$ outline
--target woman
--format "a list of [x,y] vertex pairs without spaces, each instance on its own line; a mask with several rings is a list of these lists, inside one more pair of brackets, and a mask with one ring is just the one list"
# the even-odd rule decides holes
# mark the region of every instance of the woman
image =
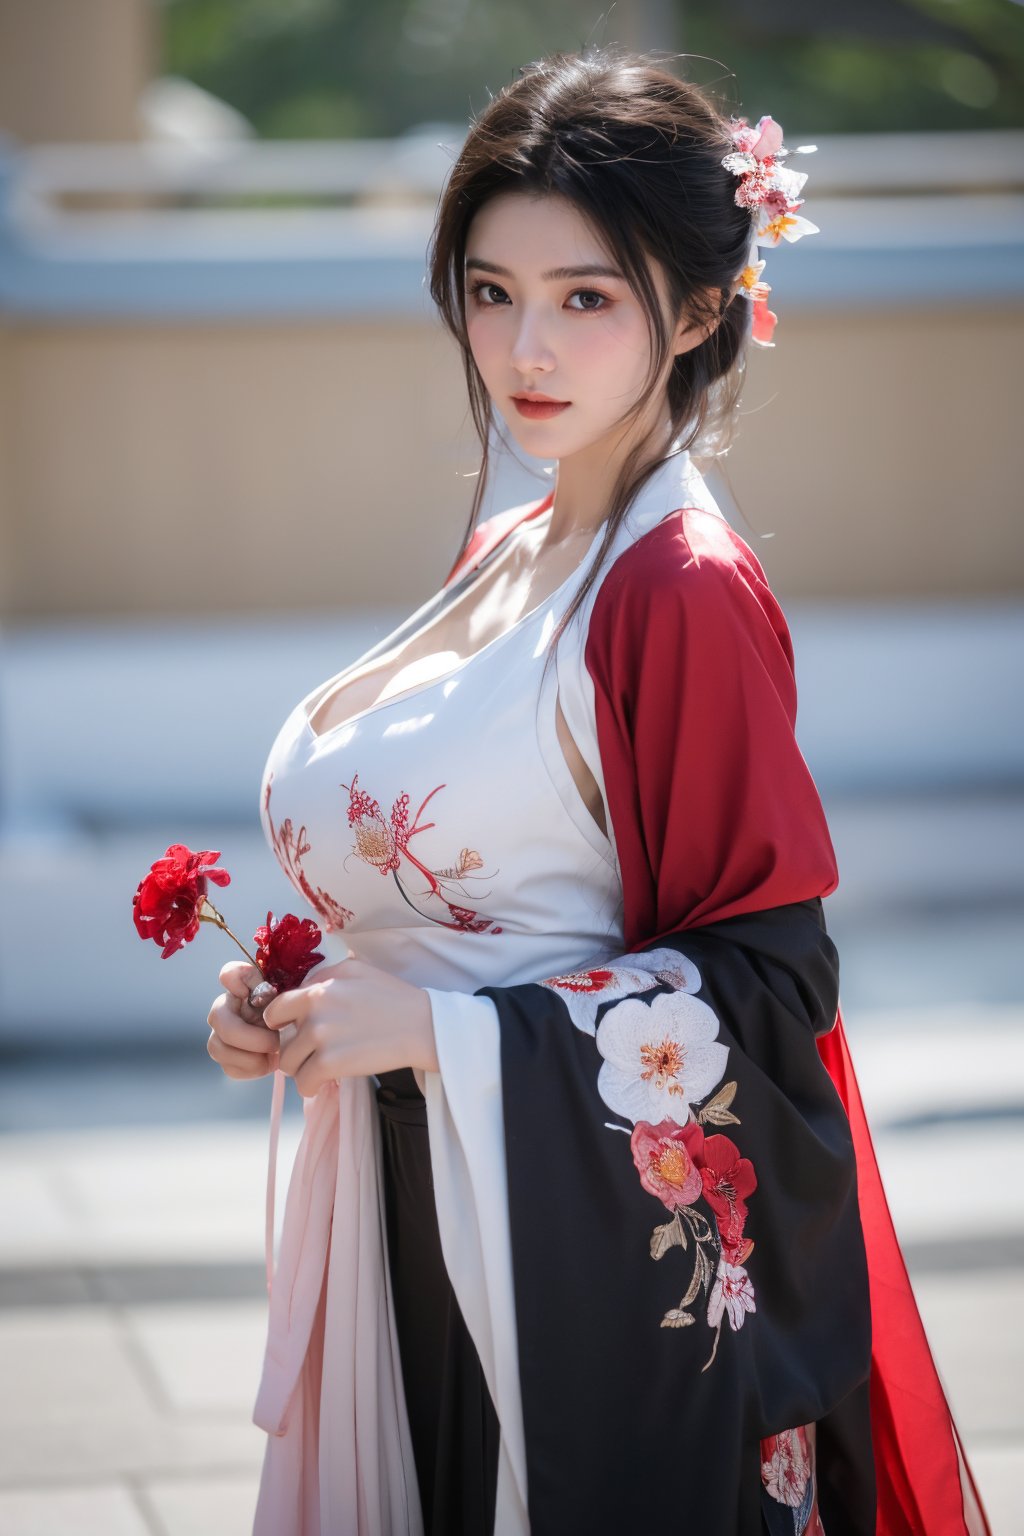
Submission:
[[[229,964],[211,1016],[210,1053],[231,1076],[292,1076],[307,1116],[285,1214],[256,1419],[269,1432],[255,1532],[291,1533],[646,1533],[682,1525],[719,1534],[984,1531],[931,1361],[887,1217],[838,1017],[837,963],[820,907],[837,878],[822,806],[794,738],[795,697],[789,633],[757,560],[714,505],[690,449],[709,459],[727,447],[747,345],[772,334],[756,249],[808,231],[777,124],[724,119],[703,92],[643,57],[603,48],[532,64],[474,122],[440,202],[431,255],[431,293],[462,354],[484,457],[466,545],[442,590],[381,645],[298,703],[272,747],[261,794],[264,829],[285,871],[346,954],[258,1013],[247,1000],[255,971]],[[495,411],[523,450],[558,464],[549,494],[477,525]]]

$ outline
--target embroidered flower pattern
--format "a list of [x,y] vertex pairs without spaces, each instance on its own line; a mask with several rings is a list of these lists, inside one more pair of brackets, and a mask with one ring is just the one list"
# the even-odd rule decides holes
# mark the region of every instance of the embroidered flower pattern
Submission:
[[804,1498],[811,1475],[810,1449],[805,1430],[799,1427],[769,1438],[761,1443],[762,1465],[761,1472],[763,1484],[773,1499],[792,1508],[799,1508]]
[[[766,1498],[774,1502],[775,1507],[763,1504],[769,1529],[797,1536],[825,1536],[818,1508],[815,1469],[815,1443],[816,1427],[813,1423],[784,1431],[760,1441],[762,1490]],[[783,1520],[783,1509],[791,1513]]]
[[[471,897],[466,881],[492,877],[473,874],[484,866],[477,850],[464,846],[453,866],[432,870],[410,851],[409,844],[414,837],[434,827],[435,823],[422,823],[420,819],[430,801],[445,785],[436,786],[424,799],[410,823],[410,795],[405,791],[397,797],[388,816],[384,815],[379,801],[358,785],[358,774],[354,774],[351,785],[341,784],[349,793],[347,819],[355,840],[353,854],[385,876],[391,875],[403,899],[416,912],[439,926],[462,932],[500,934],[502,929],[463,903]],[[407,864],[427,881],[426,891],[411,892],[402,864]],[[449,915],[445,918],[432,914],[416,902],[434,898],[442,902]]]
[[640,1121],[636,1126],[631,1137],[631,1148],[642,1185],[671,1211],[691,1205],[702,1194],[703,1184],[700,1166],[704,1142],[704,1132],[695,1122],[681,1127],[673,1121],[667,1120],[656,1126]]
[[741,1266],[732,1264],[723,1256],[719,1261],[716,1277],[708,1305],[707,1315],[710,1326],[720,1328],[723,1312],[727,1313],[731,1328],[735,1331],[741,1327],[746,1313],[755,1312],[755,1300],[753,1288],[746,1270]]
[[627,964],[606,962],[599,966],[545,979],[540,983],[560,996],[575,1026],[591,1036],[595,1033],[598,1009],[604,1004],[651,990],[661,982],[685,993],[697,993],[702,983],[697,967],[677,951],[665,948],[630,954]]
[[658,994],[650,1004],[631,999],[619,1003],[606,1013],[596,1032],[597,1048],[605,1059],[598,1076],[598,1091],[609,1107],[635,1123],[641,1120],[655,1123],[667,1117],[683,1125],[690,1117],[690,1102],[703,1099],[723,1077],[728,1049],[716,1040],[719,1021],[708,1005],[689,993],[675,992]]
[[[642,1187],[671,1213],[671,1220],[655,1228],[650,1241],[651,1258],[658,1260],[676,1246],[693,1257],[689,1283],[679,1303],[663,1315],[661,1327],[681,1329],[695,1323],[694,1303],[706,1296],[706,1321],[716,1334],[705,1371],[715,1359],[724,1320],[736,1332],[756,1309],[755,1290],[745,1265],[755,1246],[744,1235],[748,1198],[758,1186],[754,1167],[729,1137],[705,1129],[741,1123],[730,1107],[737,1091],[736,1081],[723,1083],[729,1048],[718,1040],[719,1020],[709,1005],[695,995],[702,985],[698,967],[673,948],[640,952],[547,979],[541,984],[559,995],[577,1028],[593,1037],[603,1060],[597,1079],[598,1093],[611,1110],[634,1124],[629,1143]],[[658,987],[669,987],[645,1002],[641,996]]]
[[274,824],[270,811],[273,774],[271,773],[264,793],[264,807],[274,852],[288,877],[322,919],[326,930],[341,930],[355,918],[353,912],[336,901],[329,893],[318,887],[314,888],[302,868],[302,859],[311,849],[304,824],[296,833],[290,818],[286,818],[277,829]]
[[755,1190],[757,1182],[753,1167],[749,1160],[740,1156],[737,1147],[726,1135],[715,1135],[707,1138],[704,1146],[701,1172],[704,1198],[715,1213],[724,1254],[735,1260],[743,1248],[743,1230],[747,1214],[745,1197]]

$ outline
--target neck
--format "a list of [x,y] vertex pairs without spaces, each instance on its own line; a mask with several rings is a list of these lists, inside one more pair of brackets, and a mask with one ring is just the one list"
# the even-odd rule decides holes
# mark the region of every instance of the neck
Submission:
[[[605,438],[574,455],[557,460],[552,515],[545,542],[548,547],[575,539],[591,538],[608,517],[611,509],[611,489],[637,439],[635,435],[610,446]],[[648,433],[644,442],[645,451],[637,467],[638,471],[654,460],[662,458],[669,448],[672,440],[671,424],[667,420]]]

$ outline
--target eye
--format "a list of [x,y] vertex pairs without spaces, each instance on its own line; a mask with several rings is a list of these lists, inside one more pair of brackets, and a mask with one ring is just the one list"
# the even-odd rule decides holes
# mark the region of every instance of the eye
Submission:
[[583,306],[579,312],[590,313],[599,312],[609,306],[611,302],[606,296],[594,290],[577,290],[569,297],[578,298],[596,299],[600,303],[596,305],[590,304]]
[[[501,307],[501,301],[493,302],[490,297],[484,298],[484,293],[496,293],[507,299],[507,292],[493,281],[481,280],[470,285],[469,291],[472,301],[480,308]],[[599,313],[611,306],[612,300],[595,290],[584,289],[574,291],[568,298],[575,299],[597,300],[597,303],[585,303],[578,307],[571,306],[576,313]]]
[[503,295],[505,291],[497,284],[487,280],[481,280],[471,285],[469,290],[472,298],[480,307],[499,307],[488,299],[484,299],[482,295],[485,290],[494,290]]

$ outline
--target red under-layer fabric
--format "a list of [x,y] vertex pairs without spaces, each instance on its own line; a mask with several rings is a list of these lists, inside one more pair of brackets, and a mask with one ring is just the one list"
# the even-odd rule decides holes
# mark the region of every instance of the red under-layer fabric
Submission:
[[878,1491],[877,1536],[992,1536],[956,1430],[923,1327],[888,1206],[840,1011],[833,1031],[818,1040],[819,1052],[848,1113],[856,1152],[860,1211],[867,1250],[873,1333],[871,1389],[872,1430]]

